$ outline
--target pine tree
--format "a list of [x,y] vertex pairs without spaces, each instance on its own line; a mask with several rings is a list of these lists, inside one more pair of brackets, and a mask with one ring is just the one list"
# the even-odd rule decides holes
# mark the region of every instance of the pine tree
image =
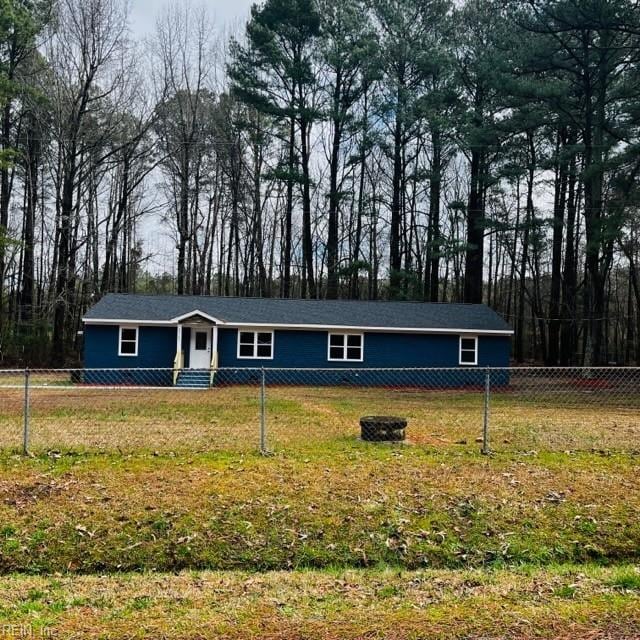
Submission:
[[[605,287],[611,265],[614,240],[619,234],[621,219],[607,205],[606,183],[609,174],[618,165],[622,149],[637,131],[636,103],[640,95],[640,87],[632,79],[640,62],[640,6],[625,0],[530,0],[516,4],[522,11],[519,24],[536,38],[541,39],[545,46],[532,48],[527,67],[533,71],[544,70],[537,94],[553,108],[560,109],[579,133],[583,166],[580,180],[584,197],[586,286],[584,292],[585,313],[588,319],[584,358],[586,365],[600,364],[606,361],[604,322],[606,311]],[[558,79],[564,89],[560,98],[546,86],[550,72]]]
[[327,259],[327,298],[334,299],[339,295],[339,214],[342,197],[338,184],[343,138],[355,119],[354,110],[370,82],[371,68],[375,63],[376,50],[374,34],[368,16],[366,5],[359,0],[346,3],[341,0],[319,0],[318,7],[321,19],[320,60],[322,75],[322,90],[325,97],[325,112],[331,124],[331,145],[329,171]]
[[[286,122],[288,126],[286,179],[287,183],[287,196],[285,217],[283,297],[289,297],[291,293],[291,272],[293,193],[295,183],[301,184],[303,205],[302,230],[303,262],[309,294],[314,298],[316,294],[311,226],[310,159],[310,130],[317,113],[310,95],[317,89],[313,66],[315,42],[320,32],[320,19],[313,0],[267,0],[262,6],[254,5],[246,29],[246,44],[233,40],[230,51],[232,59],[228,69],[234,93],[242,100],[259,111],[270,115],[278,122]],[[301,159],[301,175],[296,172],[296,152],[299,148]]]

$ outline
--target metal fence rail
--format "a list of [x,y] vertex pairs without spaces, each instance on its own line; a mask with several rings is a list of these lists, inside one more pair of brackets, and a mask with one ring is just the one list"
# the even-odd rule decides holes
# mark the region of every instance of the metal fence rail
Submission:
[[406,421],[407,442],[417,446],[495,451],[640,451],[640,368],[456,368],[384,369],[335,367],[324,369],[234,368],[183,371],[176,377],[173,369],[106,369],[0,370],[0,449],[38,453],[63,451],[150,452],[204,451],[263,452],[291,449],[310,450],[354,446],[361,434],[360,419],[366,416],[396,416]]

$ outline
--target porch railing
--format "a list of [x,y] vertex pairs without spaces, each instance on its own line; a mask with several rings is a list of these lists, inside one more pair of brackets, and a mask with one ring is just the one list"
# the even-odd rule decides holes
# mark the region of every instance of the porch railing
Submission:
[[218,366],[218,353],[215,351],[213,351],[210,366],[210,386],[212,386]]
[[180,373],[184,366],[184,353],[182,350],[178,350],[174,359],[173,370],[173,385],[175,386],[177,383],[178,377]]

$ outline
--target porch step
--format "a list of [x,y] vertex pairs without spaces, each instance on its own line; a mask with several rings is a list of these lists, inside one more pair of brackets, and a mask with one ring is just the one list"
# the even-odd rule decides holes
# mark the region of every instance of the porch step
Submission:
[[184,388],[210,388],[210,372],[202,370],[192,370],[186,369],[179,372],[175,387]]

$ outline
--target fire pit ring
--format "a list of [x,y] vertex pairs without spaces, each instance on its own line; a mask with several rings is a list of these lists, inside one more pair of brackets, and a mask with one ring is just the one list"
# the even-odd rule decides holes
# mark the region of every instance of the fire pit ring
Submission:
[[405,440],[406,436],[407,418],[392,416],[367,416],[360,418],[361,438],[363,441],[374,442],[401,442]]

